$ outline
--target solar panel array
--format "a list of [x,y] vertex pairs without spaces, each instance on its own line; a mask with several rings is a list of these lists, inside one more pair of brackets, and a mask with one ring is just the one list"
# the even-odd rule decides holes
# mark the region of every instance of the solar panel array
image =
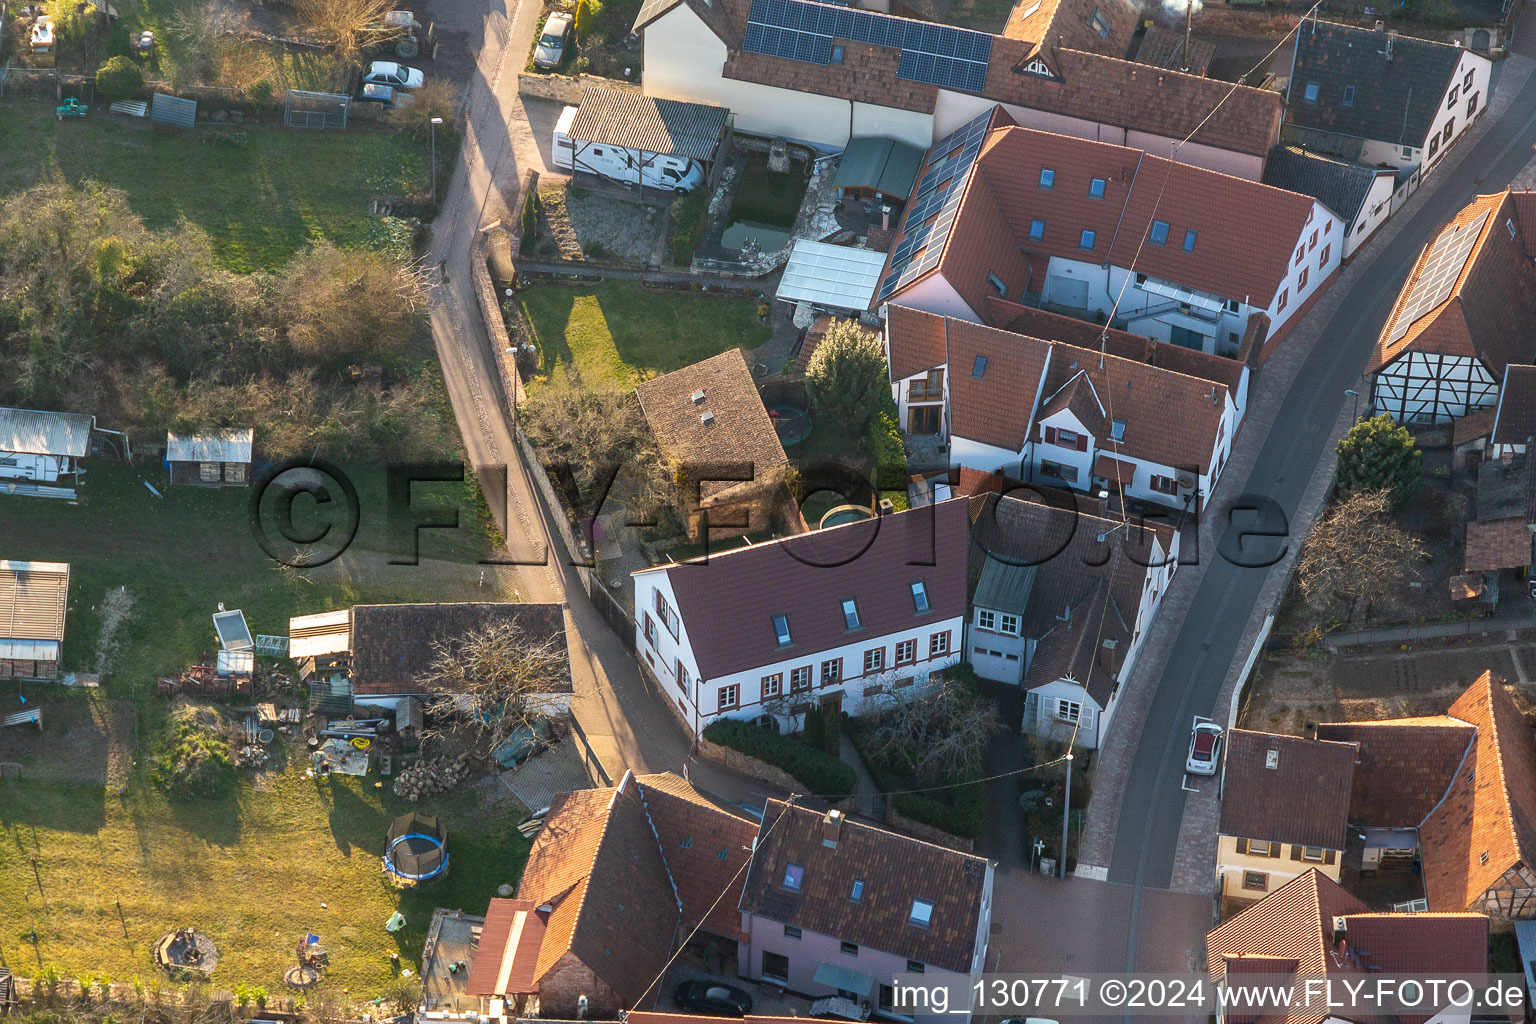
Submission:
[[905,231],[892,255],[890,267],[879,291],[879,300],[884,301],[895,291],[933,268],[939,261],[972,168],[984,141],[991,115],[988,110],[938,142],[930,149],[927,169],[913,193],[905,214]]
[[984,33],[809,0],[751,0],[743,48],[749,52],[825,65],[832,62],[834,38],[901,49],[897,72],[901,79],[978,93],[984,85],[993,37]]
[[1464,267],[1489,215],[1487,211],[1473,221],[1458,228],[1447,228],[1436,240],[1417,280],[1404,305],[1389,341],[1393,343],[1402,338],[1416,321],[1441,304],[1449,297]]

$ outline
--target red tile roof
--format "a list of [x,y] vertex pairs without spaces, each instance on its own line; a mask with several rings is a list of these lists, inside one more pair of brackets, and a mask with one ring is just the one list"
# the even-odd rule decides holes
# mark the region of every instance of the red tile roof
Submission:
[[[714,678],[818,652],[850,642],[841,609],[842,599],[855,598],[862,625],[859,635],[872,638],[966,614],[965,559],[968,520],[964,498],[732,550],[680,564],[637,571],[637,580],[649,573],[667,573],[702,678]],[[925,583],[931,611],[916,614],[910,585],[919,579]],[[793,643],[779,647],[772,618],[780,613],[787,616]]]
[[1463,762],[1439,807],[1422,823],[1419,832],[1426,891],[1432,910],[1464,910],[1479,904],[1482,898],[1511,868],[1536,866],[1536,746],[1525,720],[1501,682],[1487,671],[1450,706],[1448,715],[1477,727],[1472,755]]
[[536,966],[549,914],[538,912],[538,904],[528,900],[492,899],[489,904],[475,957],[471,964],[466,989],[468,995],[495,996],[538,993]]
[[745,940],[738,907],[744,868],[757,830],[757,823],[727,809],[674,774],[667,773],[635,777],[681,901],[684,927],[702,926],[705,930],[728,939]]
[[[742,897],[741,911],[954,972],[970,972],[983,898],[989,883],[989,868],[985,859],[846,819],[831,833],[821,812],[771,799],[768,804]],[[926,927],[910,923],[915,899],[931,903],[931,916]],[[790,863],[803,868],[799,890],[790,890],[782,884]],[[849,899],[855,881],[863,881],[860,900]],[[834,834],[837,840],[830,847],[825,840]]]
[[[1318,870],[1312,868],[1207,934],[1207,967],[1214,975],[1267,973],[1306,976],[1357,976],[1364,972],[1418,976],[1481,974],[1488,970],[1488,918],[1473,913],[1376,913]],[[1324,1008],[1299,1008],[1262,1019],[1277,1024],[1317,1024],[1331,1017]],[[1370,1015],[1364,1018],[1410,1024],[1427,1020],[1429,1015],[1385,1017]],[[1335,918],[1343,918],[1342,941],[1335,941]]]
[[1220,833],[1227,836],[1336,850],[1344,850],[1356,750],[1354,744],[1237,729],[1228,732],[1222,790]]
[[1417,827],[1443,798],[1475,735],[1474,728],[1447,715],[1393,720],[1318,724],[1318,739],[1355,743],[1357,751],[1349,818],[1351,824],[1369,827]]
[[[1527,340],[1529,324],[1536,321],[1536,269],[1531,260],[1536,251],[1524,229],[1528,219],[1536,219],[1536,193],[1507,191],[1478,197],[1451,219],[1421,252],[1381,332],[1368,372],[1376,371],[1408,351],[1477,358],[1486,364],[1496,378],[1502,375],[1507,364],[1531,361],[1536,352]],[[1410,300],[1416,288],[1431,277],[1430,257],[1438,240],[1460,230],[1469,230],[1479,217],[1487,217],[1445,300],[1426,310],[1419,311],[1403,334],[1393,340],[1399,324],[1410,312]],[[1433,292],[1433,281],[1425,286]]]
[[[1115,57],[1124,57],[1137,27],[1138,8],[1126,0],[1044,0],[1038,4],[1022,2],[1014,4],[1001,34],[1012,40],[1034,44],[1034,52],[1051,64],[1054,52],[1062,47]],[[1095,17],[1101,18],[1106,30],[1102,36],[1094,24]]]
[[[1536,366],[1510,363],[1505,370],[1491,431],[1491,443],[1499,445],[1526,445],[1529,439],[1536,435]],[[1479,414],[1474,414],[1456,422],[1457,429],[1468,420]]]
[[[894,379],[899,380],[938,364],[927,362],[936,355],[948,354],[951,425],[954,434],[1019,452],[1028,438],[1038,437],[1038,420],[1074,401],[1074,412],[1092,430],[1102,432],[1098,443],[1109,452],[1172,467],[1207,467],[1212,459],[1228,392],[1225,384],[1112,354],[1101,357],[1078,346],[1061,344],[897,305],[888,307],[887,339]],[[1127,423],[1122,443],[1110,442],[1103,428],[1110,418]],[[979,380],[972,375],[977,356],[987,356],[986,370]],[[1032,408],[1037,387],[1042,408]]]
[[1132,481],[1135,471],[1135,465],[1102,453],[1096,456],[1092,469],[1092,475],[1106,479],[1117,484],[1127,484]]

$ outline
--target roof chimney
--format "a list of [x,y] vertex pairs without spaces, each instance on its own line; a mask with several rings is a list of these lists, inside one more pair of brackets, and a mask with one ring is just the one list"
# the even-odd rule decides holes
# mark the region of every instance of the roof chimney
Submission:
[[694,404],[702,404],[706,397],[705,392],[702,388],[692,393],[691,399]]
[[830,809],[825,816],[823,824],[823,845],[829,848],[836,849],[840,838],[841,829],[843,822],[843,813],[836,809]]
[[1333,917],[1333,940],[1335,945],[1341,945],[1346,941],[1347,935],[1347,918],[1341,915]]
[[1114,638],[1104,639],[1099,651],[1099,665],[1101,669],[1112,674],[1115,670],[1115,654],[1117,647],[1117,642]]
[[712,426],[715,420],[715,417],[712,411],[707,410],[699,416],[699,418],[702,425],[707,427]]

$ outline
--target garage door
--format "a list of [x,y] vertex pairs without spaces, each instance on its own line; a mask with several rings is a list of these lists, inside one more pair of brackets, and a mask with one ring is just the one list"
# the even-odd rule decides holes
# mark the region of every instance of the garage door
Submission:
[[1048,281],[1047,299],[1050,303],[1086,310],[1088,303],[1088,281],[1075,278],[1057,276],[1049,276]]
[[970,661],[973,667],[980,676],[992,680],[1017,685],[1021,682],[1022,664],[1019,655],[973,644],[970,651]]

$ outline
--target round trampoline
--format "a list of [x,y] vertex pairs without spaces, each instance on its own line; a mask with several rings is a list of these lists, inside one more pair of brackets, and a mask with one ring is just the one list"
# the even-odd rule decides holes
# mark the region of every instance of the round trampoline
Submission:
[[412,812],[395,819],[390,828],[384,862],[384,869],[391,879],[402,885],[414,885],[432,879],[446,872],[449,862],[447,831],[441,826],[437,817]]
[[809,438],[812,430],[812,422],[808,410],[791,404],[783,403],[768,406],[768,412],[781,444],[786,448],[802,443]]

